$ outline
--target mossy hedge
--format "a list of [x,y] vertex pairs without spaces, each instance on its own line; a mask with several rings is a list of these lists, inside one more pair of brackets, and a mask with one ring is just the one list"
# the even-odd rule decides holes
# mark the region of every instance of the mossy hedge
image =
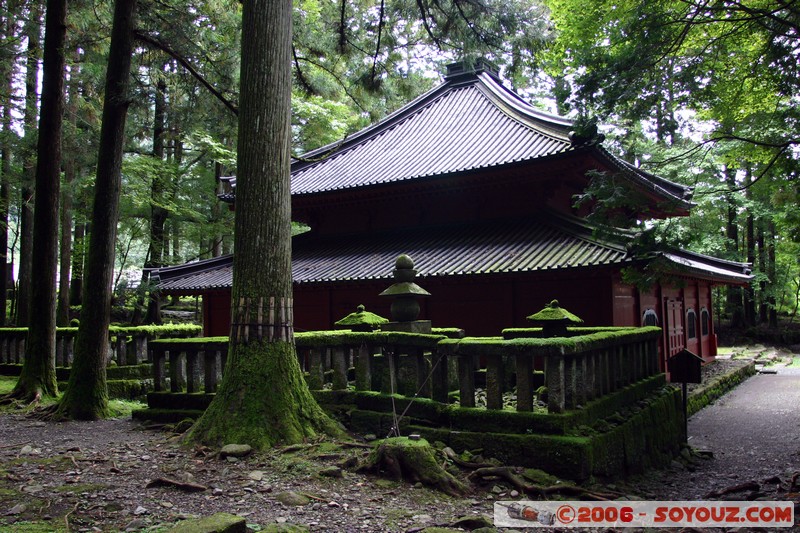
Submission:
[[604,328],[600,331],[595,331],[575,336],[567,337],[538,338],[532,337],[519,337],[511,339],[506,339],[502,337],[466,337],[462,339],[443,339],[438,346],[454,354],[465,355],[508,355],[517,352],[521,353],[535,350],[538,355],[559,355],[583,352],[613,347],[627,342],[631,343],[657,339],[661,333],[661,329],[657,327],[644,327],[640,328]]
[[[149,390],[152,389],[152,380],[122,379],[108,379],[107,384],[108,396],[110,399],[133,400],[144,400]],[[66,391],[68,384],[68,380],[60,380],[58,383],[59,391],[62,392]]]
[[691,416],[724,395],[742,382],[756,373],[755,364],[752,362],[745,365],[733,372],[720,376],[699,387],[690,393],[687,403],[687,408],[688,416]]
[[[525,328],[508,328],[501,330],[502,337],[508,340],[518,338],[541,338],[543,329],[540,327],[527,327]],[[596,326],[592,327],[586,326],[567,326],[567,332],[568,336],[576,336],[611,331],[617,331],[636,328],[632,327],[606,326]]]
[[[109,326],[109,333],[113,336],[117,336],[121,335],[132,336],[140,334],[146,334],[158,337],[169,335],[175,335],[184,337],[191,336],[195,336],[202,331],[202,326],[191,324],[165,324],[163,325],[123,326]],[[0,328],[0,336],[18,336],[27,334],[28,327],[14,327],[12,328]],[[79,327],[60,327],[56,329],[56,336],[75,336],[78,331]]]

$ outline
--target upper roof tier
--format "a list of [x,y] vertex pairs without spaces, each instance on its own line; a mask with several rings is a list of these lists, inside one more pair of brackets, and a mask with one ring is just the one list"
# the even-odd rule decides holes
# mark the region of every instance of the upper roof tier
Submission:
[[[562,157],[569,152],[586,152],[597,161],[598,169],[615,171],[662,202],[671,203],[679,212],[690,207],[691,189],[645,172],[613,156],[595,140],[571,135],[574,125],[571,120],[536,109],[513,91],[505,87],[485,63],[479,62],[475,68],[466,68],[460,63],[449,66],[444,82],[376,123],[338,142],[307,153],[292,163],[291,193],[294,197],[420,180],[541,159]],[[221,198],[233,201],[232,191]],[[235,189],[235,177],[228,181]]]

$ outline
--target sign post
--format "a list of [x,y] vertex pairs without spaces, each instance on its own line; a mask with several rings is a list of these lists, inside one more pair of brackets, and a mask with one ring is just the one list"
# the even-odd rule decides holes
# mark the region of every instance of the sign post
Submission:
[[688,442],[688,402],[687,383],[701,383],[701,367],[704,359],[685,349],[670,358],[667,363],[671,381],[682,383],[683,408],[685,431],[685,436]]

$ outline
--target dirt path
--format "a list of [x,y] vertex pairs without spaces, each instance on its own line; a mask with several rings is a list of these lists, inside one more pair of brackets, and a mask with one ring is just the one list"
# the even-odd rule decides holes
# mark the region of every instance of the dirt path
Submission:
[[[787,494],[780,489],[788,489],[793,474],[800,471],[800,372],[783,372],[776,374],[761,374],[751,377],[730,393],[691,417],[689,421],[689,444],[695,448],[713,453],[713,458],[699,461],[696,466],[688,469],[676,464],[672,470],[656,473],[641,482],[649,497],[670,500],[691,500],[708,499],[709,493],[752,481],[759,485],[760,489],[730,493],[731,497],[739,500],[766,496],[776,499],[786,499]],[[781,484],[765,481],[776,476],[782,480]]]

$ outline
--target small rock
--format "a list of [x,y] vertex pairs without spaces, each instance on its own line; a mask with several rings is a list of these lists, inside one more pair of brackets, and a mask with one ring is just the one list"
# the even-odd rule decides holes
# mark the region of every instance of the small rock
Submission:
[[32,494],[40,492],[44,490],[44,486],[35,484],[33,485],[29,485],[22,487],[22,491],[26,493]]
[[18,515],[23,513],[27,508],[27,506],[23,503],[21,503],[16,505],[9,510],[5,513],[7,516]]
[[151,456],[147,455],[142,455],[140,458],[141,461],[147,461],[151,460]]
[[491,490],[492,493],[495,494],[502,494],[506,490],[501,487],[497,485],[494,485]]
[[174,506],[175,505],[170,502],[166,501],[162,501],[158,503],[165,508],[173,508]]
[[412,520],[419,523],[426,524],[433,522],[433,517],[429,515],[425,514],[420,514],[422,515],[416,515],[412,516]]
[[239,458],[234,456],[229,456],[225,457],[225,460],[230,463],[235,463],[239,461]]
[[319,475],[324,477],[341,478],[343,477],[342,469],[337,466],[332,466],[323,469],[319,471]]
[[220,451],[220,457],[245,457],[252,452],[252,447],[246,444],[229,444],[222,447]]
[[220,496],[224,493],[223,489],[219,488],[214,488],[212,491],[212,496]]
[[477,515],[473,516],[465,516],[458,519],[451,524],[451,527],[458,528],[462,528],[468,530],[475,530],[480,528],[489,527],[489,528],[493,527],[493,521],[489,518],[483,515]]
[[264,476],[264,472],[259,470],[254,470],[256,471],[252,471],[248,474],[248,478],[255,481],[262,481]]
[[310,499],[303,495],[296,492],[290,491],[285,491],[287,492],[282,492],[275,495],[275,499],[281,503],[288,506],[302,506],[306,505],[310,503]]
[[139,516],[147,514],[149,514],[149,511],[145,508],[141,506],[137,506],[133,513],[135,516]]
[[377,436],[374,434],[367,434],[363,436],[366,441],[373,441],[377,439]]
[[24,445],[18,454],[23,455],[36,455],[41,453],[40,450],[36,449],[29,445]]
[[513,498],[517,498],[520,494],[517,490],[513,490],[508,494]]
[[337,508],[342,506],[338,503],[334,501],[330,501],[328,504],[328,507],[333,508]]
[[358,466],[358,460],[355,456],[351,456],[344,460],[339,463],[338,466],[343,469],[350,469],[354,468]]
[[143,519],[135,519],[124,526],[124,530],[127,532],[138,531],[145,528],[149,525],[147,521]]

